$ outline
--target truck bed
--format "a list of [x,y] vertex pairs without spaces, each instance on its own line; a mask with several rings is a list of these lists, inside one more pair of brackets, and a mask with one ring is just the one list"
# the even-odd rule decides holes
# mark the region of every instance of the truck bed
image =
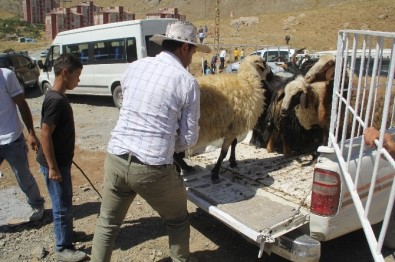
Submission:
[[237,145],[236,150],[237,168],[230,168],[227,160],[223,162],[220,174],[220,183],[214,185],[211,181],[211,170],[219,155],[220,149],[190,157],[187,161],[196,168],[195,172],[183,174],[187,187],[189,200],[216,217],[227,225],[258,243],[267,242],[273,242],[273,239],[286,233],[308,222],[308,213],[309,207],[314,165],[309,165],[312,155],[305,155],[294,157],[285,157],[281,154],[269,153],[264,149],[258,149],[244,142]]

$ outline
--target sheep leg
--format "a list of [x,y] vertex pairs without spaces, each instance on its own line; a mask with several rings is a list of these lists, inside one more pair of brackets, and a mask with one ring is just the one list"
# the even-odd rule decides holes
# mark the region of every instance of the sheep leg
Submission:
[[236,150],[237,141],[236,137],[232,142],[231,147],[231,151],[229,160],[230,162],[230,167],[232,168],[236,168],[237,166],[236,157],[235,148]]
[[221,166],[221,165],[227,154],[228,150],[228,148],[224,149],[225,148],[222,148],[220,154],[220,155],[214,167],[211,172],[211,179],[213,182],[214,183],[219,183],[220,181],[219,177],[219,173]]
[[266,145],[267,152],[271,153],[272,151],[273,153],[273,135],[270,135],[270,136],[267,146]]
[[289,157],[292,155],[292,151],[288,143],[283,134],[281,135],[282,139],[283,151],[284,156]]
[[174,152],[173,157],[173,161],[176,166],[177,171],[181,172],[181,170],[187,172],[191,172],[195,171],[195,168],[187,164],[183,158],[185,157],[185,152],[182,152],[178,153]]
[[257,148],[262,148],[264,147],[264,143],[262,135],[258,130],[254,129],[253,129],[251,138],[249,143],[250,145],[254,145]]

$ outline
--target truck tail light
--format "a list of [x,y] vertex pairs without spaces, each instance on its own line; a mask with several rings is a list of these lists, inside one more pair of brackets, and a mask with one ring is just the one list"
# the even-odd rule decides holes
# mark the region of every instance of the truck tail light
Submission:
[[334,216],[338,210],[340,194],[340,179],[339,175],[335,172],[330,171],[318,168],[315,168],[314,173],[313,185],[312,190],[312,195],[310,211],[315,214],[323,216]]

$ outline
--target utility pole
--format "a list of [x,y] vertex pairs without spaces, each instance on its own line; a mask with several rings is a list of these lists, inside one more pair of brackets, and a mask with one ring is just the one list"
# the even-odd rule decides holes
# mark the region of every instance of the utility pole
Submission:
[[204,18],[205,20],[207,16],[206,15],[206,10],[207,12],[206,5],[207,0],[204,0]]
[[216,50],[216,54],[220,53],[219,52],[219,39],[220,35],[219,33],[220,17],[219,0],[216,0],[215,17],[215,22],[214,39],[214,46]]

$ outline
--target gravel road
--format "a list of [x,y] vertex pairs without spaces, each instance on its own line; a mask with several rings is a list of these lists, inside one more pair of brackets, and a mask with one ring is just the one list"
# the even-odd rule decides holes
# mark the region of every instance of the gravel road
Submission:
[[[29,152],[31,169],[39,184],[42,193],[46,201],[46,212],[42,222],[19,224],[28,210],[9,166],[5,163],[0,166],[0,171],[4,174],[0,179],[0,197],[1,201],[0,210],[0,261],[55,261],[52,228],[51,204],[33,153]],[[113,104],[111,97],[70,96],[76,122],[77,144],[75,160],[99,191],[102,189],[103,164],[105,155],[105,149],[112,129],[115,125],[118,117],[118,110]],[[188,208],[191,214],[191,250],[200,261],[217,262],[261,261],[284,262],[285,260],[275,255],[267,256],[257,260],[258,248],[210,216],[204,213],[190,202]],[[130,208],[116,243],[112,261],[168,261],[167,238],[163,224],[159,216],[138,196]],[[73,199],[74,205],[74,226],[76,246],[89,254],[91,250],[91,244],[95,223],[100,206],[100,198],[77,168],[72,169],[74,189]],[[327,262],[331,261],[373,261],[363,232],[361,230],[335,240],[323,243],[321,261]],[[32,111],[35,125],[39,134],[40,109],[43,98],[38,90],[27,92],[27,99]],[[384,249],[385,261],[395,261],[394,254],[391,250]]]

